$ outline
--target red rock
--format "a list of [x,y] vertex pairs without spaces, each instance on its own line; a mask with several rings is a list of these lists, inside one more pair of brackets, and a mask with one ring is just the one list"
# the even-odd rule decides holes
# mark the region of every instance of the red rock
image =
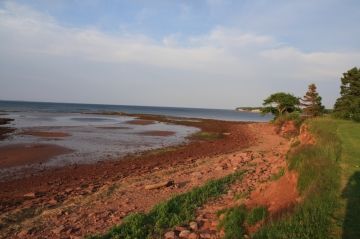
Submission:
[[179,235],[180,238],[188,238],[188,236],[189,236],[191,232],[188,230],[182,230]]
[[28,193],[24,195],[22,195],[26,198],[35,198],[36,196],[37,195],[33,192],[29,192],[31,193]]

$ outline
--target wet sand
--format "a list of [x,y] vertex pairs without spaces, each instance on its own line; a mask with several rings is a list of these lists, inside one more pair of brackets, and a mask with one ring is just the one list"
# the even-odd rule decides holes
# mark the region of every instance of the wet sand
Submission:
[[127,124],[140,125],[150,125],[155,123],[155,121],[150,120],[136,119],[135,120],[131,120],[126,122]]
[[28,135],[40,137],[49,138],[59,138],[71,136],[69,133],[62,132],[38,131],[34,131],[30,130],[28,131],[24,131],[19,134],[24,135]]
[[171,136],[175,134],[175,132],[171,131],[163,131],[157,130],[159,131],[146,131],[138,133],[138,134],[146,136],[159,136],[166,137]]
[[72,150],[59,146],[50,144],[15,144],[17,145],[12,145],[0,147],[0,169],[2,169],[17,166],[21,166],[29,164],[42,163],[47,161],[52,157],[67,153],[72,152]]

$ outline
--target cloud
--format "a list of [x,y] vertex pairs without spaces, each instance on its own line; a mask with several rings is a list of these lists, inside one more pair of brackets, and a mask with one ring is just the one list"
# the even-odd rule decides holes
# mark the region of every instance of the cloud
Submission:
[[[144,82],[148,81],[161,82],[171,81],[179,89],[185,90],[189,87],[197,85],[197,89],[191,91],[192,95],[187,102],[189,106],[197,106],[204,101],[196,98],[202,94],[212,107],[226,107],[230,104],[236,104],[235,99],[252,105],[260,103],[262,98],[271,91],[276,91],[275,86],[268,82],[276,82],[282,87],[288,89],[297,81],[332,82],[338,78],[340,74],[360,61],[360,53],[334,52],[304,52],[292,46],[287,45],[272,36],[249,32],[243,32],[237,29],[218,26],[206,34],[190,36],[184,36],[179,33],[165,36],[161,42],[143,35],[123,31],[116,34],[105,33],[95,28],[79,28],[63,26],[50,16],[36,11],[28,7],[11,2],[6,2],[0,12],[0,34],[1,42],[0,46],[1,58],[5,62],[1,70],[0,77],[9,76],[18,79],[29,78],[29,74],[36,75],[36,67],[23,72],[7,72],[10,67],[36,64],[46,66],[52,62],[62,67],[64,71],[68,71],[66,76],[76,81],[82,79],[93,80],[103,73],[112,84],[112,77],[122,79],[122,84],[134,86],[130,79],[125,79],[135,74],[137,80]],[[55,81],[60,80],[50,71],[46,71],[48,75],[37,73],[42,77]],[[79,62],[77,68],[69,67],[64,58]],[[218,89],[225,99],[214,99],[210,97]],[[158,99],[153,95],[145,99],[152,104],[160,104]],[[251,100],[247,98],[254,94],[248,94],[253,90],[258,90],[258,98]],[[203,91],[202,85],[207,83],[209,93]],[[133,73],[137,68],[146,69],[143,74],[139,72]],[[334,96],[328,96],[328,102],[334,101]],[[6,61],[5,57],[13,58],[13,61]],[[157,80],[148,76],[156,75]],[[169,92],[174,91],[169,84]],[[104,67],[109,71],[104,74]],[[172,104],[181,105],[181,102]],[[184,100],[179,96],[179,101]]]

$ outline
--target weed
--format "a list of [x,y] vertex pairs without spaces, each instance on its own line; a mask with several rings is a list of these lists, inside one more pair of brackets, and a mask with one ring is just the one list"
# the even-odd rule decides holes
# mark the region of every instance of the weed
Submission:
[[270,179],[271,181],[275,181],[279,179],[283,176],[285,175],[285,168],[281,168],[278,172],[272,175],[271,175]]
[[185,223],[191,220],[195,217],[195,212],[197,208],[205,203],[209,200],[217,197],[226,192],[231,184],[243,177],[244,171],[240,171],[223,178],[207,182],[204,186],[195,188],[189,192],[176,196],[165,202],[158,204],[147,214],[141,213],[135,213],[125,218],[123,224],[113,227],[106,235],[92,236],[88,238],[96,239],[120,238],[129,239],[136,239],[149,238],[153,236],[158,237],[167,229],[179,224]]
[[250,225],[254,225],[258,222],[266,218],[268,214],[268,212],[267,208],[263,206],[259,206],[251,210],[252,211],[248,214],[246,222]]

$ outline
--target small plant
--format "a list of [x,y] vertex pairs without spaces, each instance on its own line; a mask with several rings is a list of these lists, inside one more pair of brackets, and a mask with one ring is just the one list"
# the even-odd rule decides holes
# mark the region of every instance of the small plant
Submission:
[[195,139],[201,140],[212,141],[217,140],[223,138],[223,134],[214,132],[201,131],[191,136]]
[[246,222],[250,225],[254,225],[258,222],[266,218],[268,214],[268,212],[267,208],[263,206],[260,206],[255,208],[248,214]]
[[279,179],[283,176],[285,175],[285,168],[281,168],[277,173],[273,174],[270,178],[271,181],[275,181]]
[[241,206],[228,209],[223,211],[222,213],[224,216],[222,220],[220,222],[218,226],[218,229],[224,229],[225,234],[224,239],[240,239],[244,238],[244,233],[245,235],[246,231],[244,227],[244,223],[246,219],[247,215],[247,210],[244,205],[241,205]]
[[242,178],[244,171],[239,171],[220,179],[208,181],[204,186],[195,188],[189,192],[178,195],[165,202],[158,204],[147,214],[141,213],[132,214],[125,218],[123,224],[114,227],[105,235],[92,236],[87,238],[100,239],[122,238],[126,239],[143,238],[157,238],[167,229],[179,224],[185,223],[193,219],[195,216],[196,209],[211,199],[215,198],[226,192],[231,184]]

